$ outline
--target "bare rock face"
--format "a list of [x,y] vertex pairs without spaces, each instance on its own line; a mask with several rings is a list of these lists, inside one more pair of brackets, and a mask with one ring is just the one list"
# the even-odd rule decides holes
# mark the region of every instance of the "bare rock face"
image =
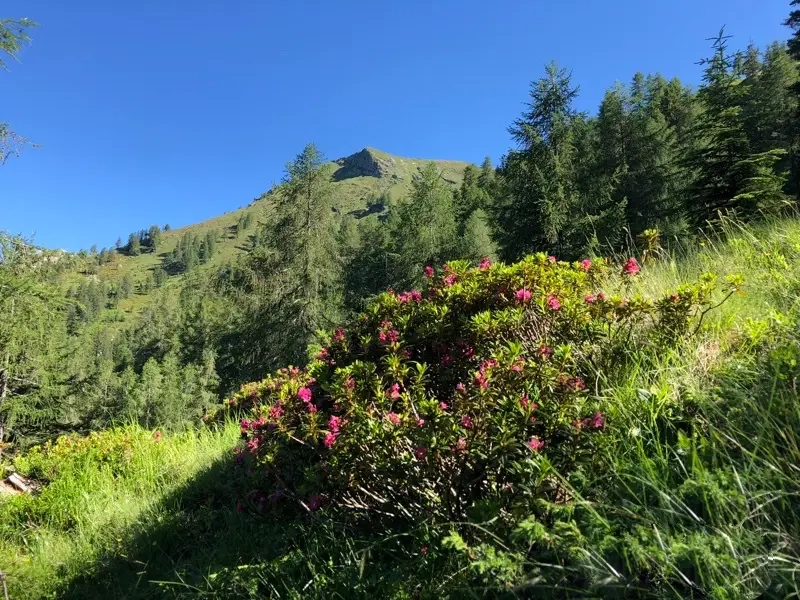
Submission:
[[395,159],[390,157],[382,157],[367,148],[347,157],[334,161],[339,167],[335,172],[333,176],[335,181],[358,177],[369,177],[380,178],[389,176],[395,166]]

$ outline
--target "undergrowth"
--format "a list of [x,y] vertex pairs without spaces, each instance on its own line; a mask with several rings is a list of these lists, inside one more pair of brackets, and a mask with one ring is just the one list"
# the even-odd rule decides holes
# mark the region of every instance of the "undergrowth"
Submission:
[[[560,458],[548,473],[552,493],[533,487],[522,511],[515,497],[472,489],[473,509],[447,507],[435,498],[444,490],[414,471],[414,461],[444,456],[478,425],[473,401],[463,403],[474,422],[464,421],[447,397],[449,415],[436,439],[426,437],[424,454],[411,447],[407,458],[388,450],[398,443],[394,414],[402,427],[414,427],[407,407],[375,405],[381,417],[329,412],[332,391],[308,387],[319,410],[308,411],[299,379],[290,391],[301,415],[324,414],[324,419],[292,429],[320,445],[292,470],[295,487],[285,491],[304,501],[292,510],[262,510],[257,495],[265,472],[256,452],[236,464],[234,449],[261,433],[248,421],[243,441],[239,423],[223,422],[200,431],[170,437],[131,427],[100,433],[87,440],[64,441],[15,459],[14,468],[46,483],[40,495],[0,500],[0,569],[7,573],[10,598],[150,598],[173,597],[244,598],[582,598],[791,598],[800,595],[800,409],[796,391],[800,367],[800,222],[785,219],[749,229],[728,222],[725,241],[709,240],[696,251],[680,257],[646,257],[640,275],[607,280],[610,294],[662,299],[706,272],[743,276],[745,290],[704,314],[701,325],[658,345],[640,343],[615,368],[594,370],[582,362],[571,366],[586,384],[575,416],[550,422],[556,427],[601,413],[604,426],[590,437],[591,457],[578,465]],[[423,497],[397,492],[411,518],[352,518],[353,511],[369,515],[380,501],[363,502],[367,508],[347,508],[348,495],[335,485],[322,490],[330,500],[312,508],[304,481],[320,486],[317,457],[342,447],[339,466],[363,477],[362,466],[342,424],[331,430],[330,417],[340,415],[377,437],[368,444],[390,480],[398,481],[404,465],[428,490]],[[520,487],[530,475],[518,470],[542,464],[549,446],[563,440],[528,424],[515,431],[517,447],[500,483]],[[423,393],[405,380],[382,381],[374,387],[387,402]],[[485,355],[463,373],[470,378],[486,376]],[[344,358],[330,345],[321,363]],[[534,435],[547,445],[520,452]],[[474,451],[492,457],[488,437]],[[494,401],[499,406],[510,383],[504,380]],[[392,344],[394,327],[379,329]],[[383,353],[379,330],[372,351]],[[391,310],[410,311],[407,300]],[[508,302],[516,307],[516,286]],[[416,419],[444,419],[434,413]],[[386,315],[374,314],[378,327]],[[541,308],[552,307],[544,294]]]

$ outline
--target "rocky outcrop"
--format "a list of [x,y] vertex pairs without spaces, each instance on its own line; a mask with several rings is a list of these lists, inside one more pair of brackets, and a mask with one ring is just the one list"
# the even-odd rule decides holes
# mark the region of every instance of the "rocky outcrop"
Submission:
[[396,165],[395,159],[391,157],[383,157],[367,148],[366,148],[350,156],[333,161],[340,167],[333,173],[334,180],[339,181],[346,179],[358,177],[365,177],[382,178],[390,175]]

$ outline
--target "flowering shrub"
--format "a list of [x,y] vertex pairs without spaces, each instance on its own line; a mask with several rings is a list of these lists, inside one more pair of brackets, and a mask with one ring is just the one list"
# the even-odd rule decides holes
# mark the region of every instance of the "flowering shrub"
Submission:
[[[635,344],[668,343],[689,332],[692,321],[709,308],[716,280],[710,276],[657,302],[605,293],[610,280],[603,265],[588,261],[567,263],[539,254],[514,265],[493,265],[486,259],[476,269],[459,262],[446,265],[441,275],[426,267],[426,289],[384,293],[346,329],[337,329],[308,369],[285,368],[261,381],[244,386],[227,404],[248,413],[241,422],[242,444],[235,451],[235,462],[254,476],[254,490],[240,508],[261,511],[323,508],[395,518],[436,521],[509,516],[525,511],[536,497],[558,502],[570,497],[565,478],[591,467],[594,439],[608,424],[593,388],[599,372],[612,369]],[[627,281],[638,275],[641,266],[632,258],[617,276]]]

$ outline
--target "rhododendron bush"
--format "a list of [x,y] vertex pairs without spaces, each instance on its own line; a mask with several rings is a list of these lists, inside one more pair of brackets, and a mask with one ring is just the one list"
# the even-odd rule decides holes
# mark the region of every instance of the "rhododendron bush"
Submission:
[[227,402],[231,410],[243,411],[241,446],[236,449],[234,459],[253,479],[253,490],[239,508],[257,511],[329,510],[390,518],[437,521],[512,516],[526,512],[537,497],[557,502],[569,498],[569,479],[592,467],[594,444],[607,426],[598,388],[598,374],[619,366],[638,345],[672,343],[693,330],[692,321],[709,308],[716,282],[711,275],[658,301],[612,294],[607,289],[623,289],[640,270],[634,259],[610,274],[606,265],[589,262],[565,263],[540,254],[510,266],[482,262],[476,269],[464,263],[447,264],[440,274],[426,267],[426,289],[384,293],[348,327],[335,330],[308,369],[287,368],[243,388]]

